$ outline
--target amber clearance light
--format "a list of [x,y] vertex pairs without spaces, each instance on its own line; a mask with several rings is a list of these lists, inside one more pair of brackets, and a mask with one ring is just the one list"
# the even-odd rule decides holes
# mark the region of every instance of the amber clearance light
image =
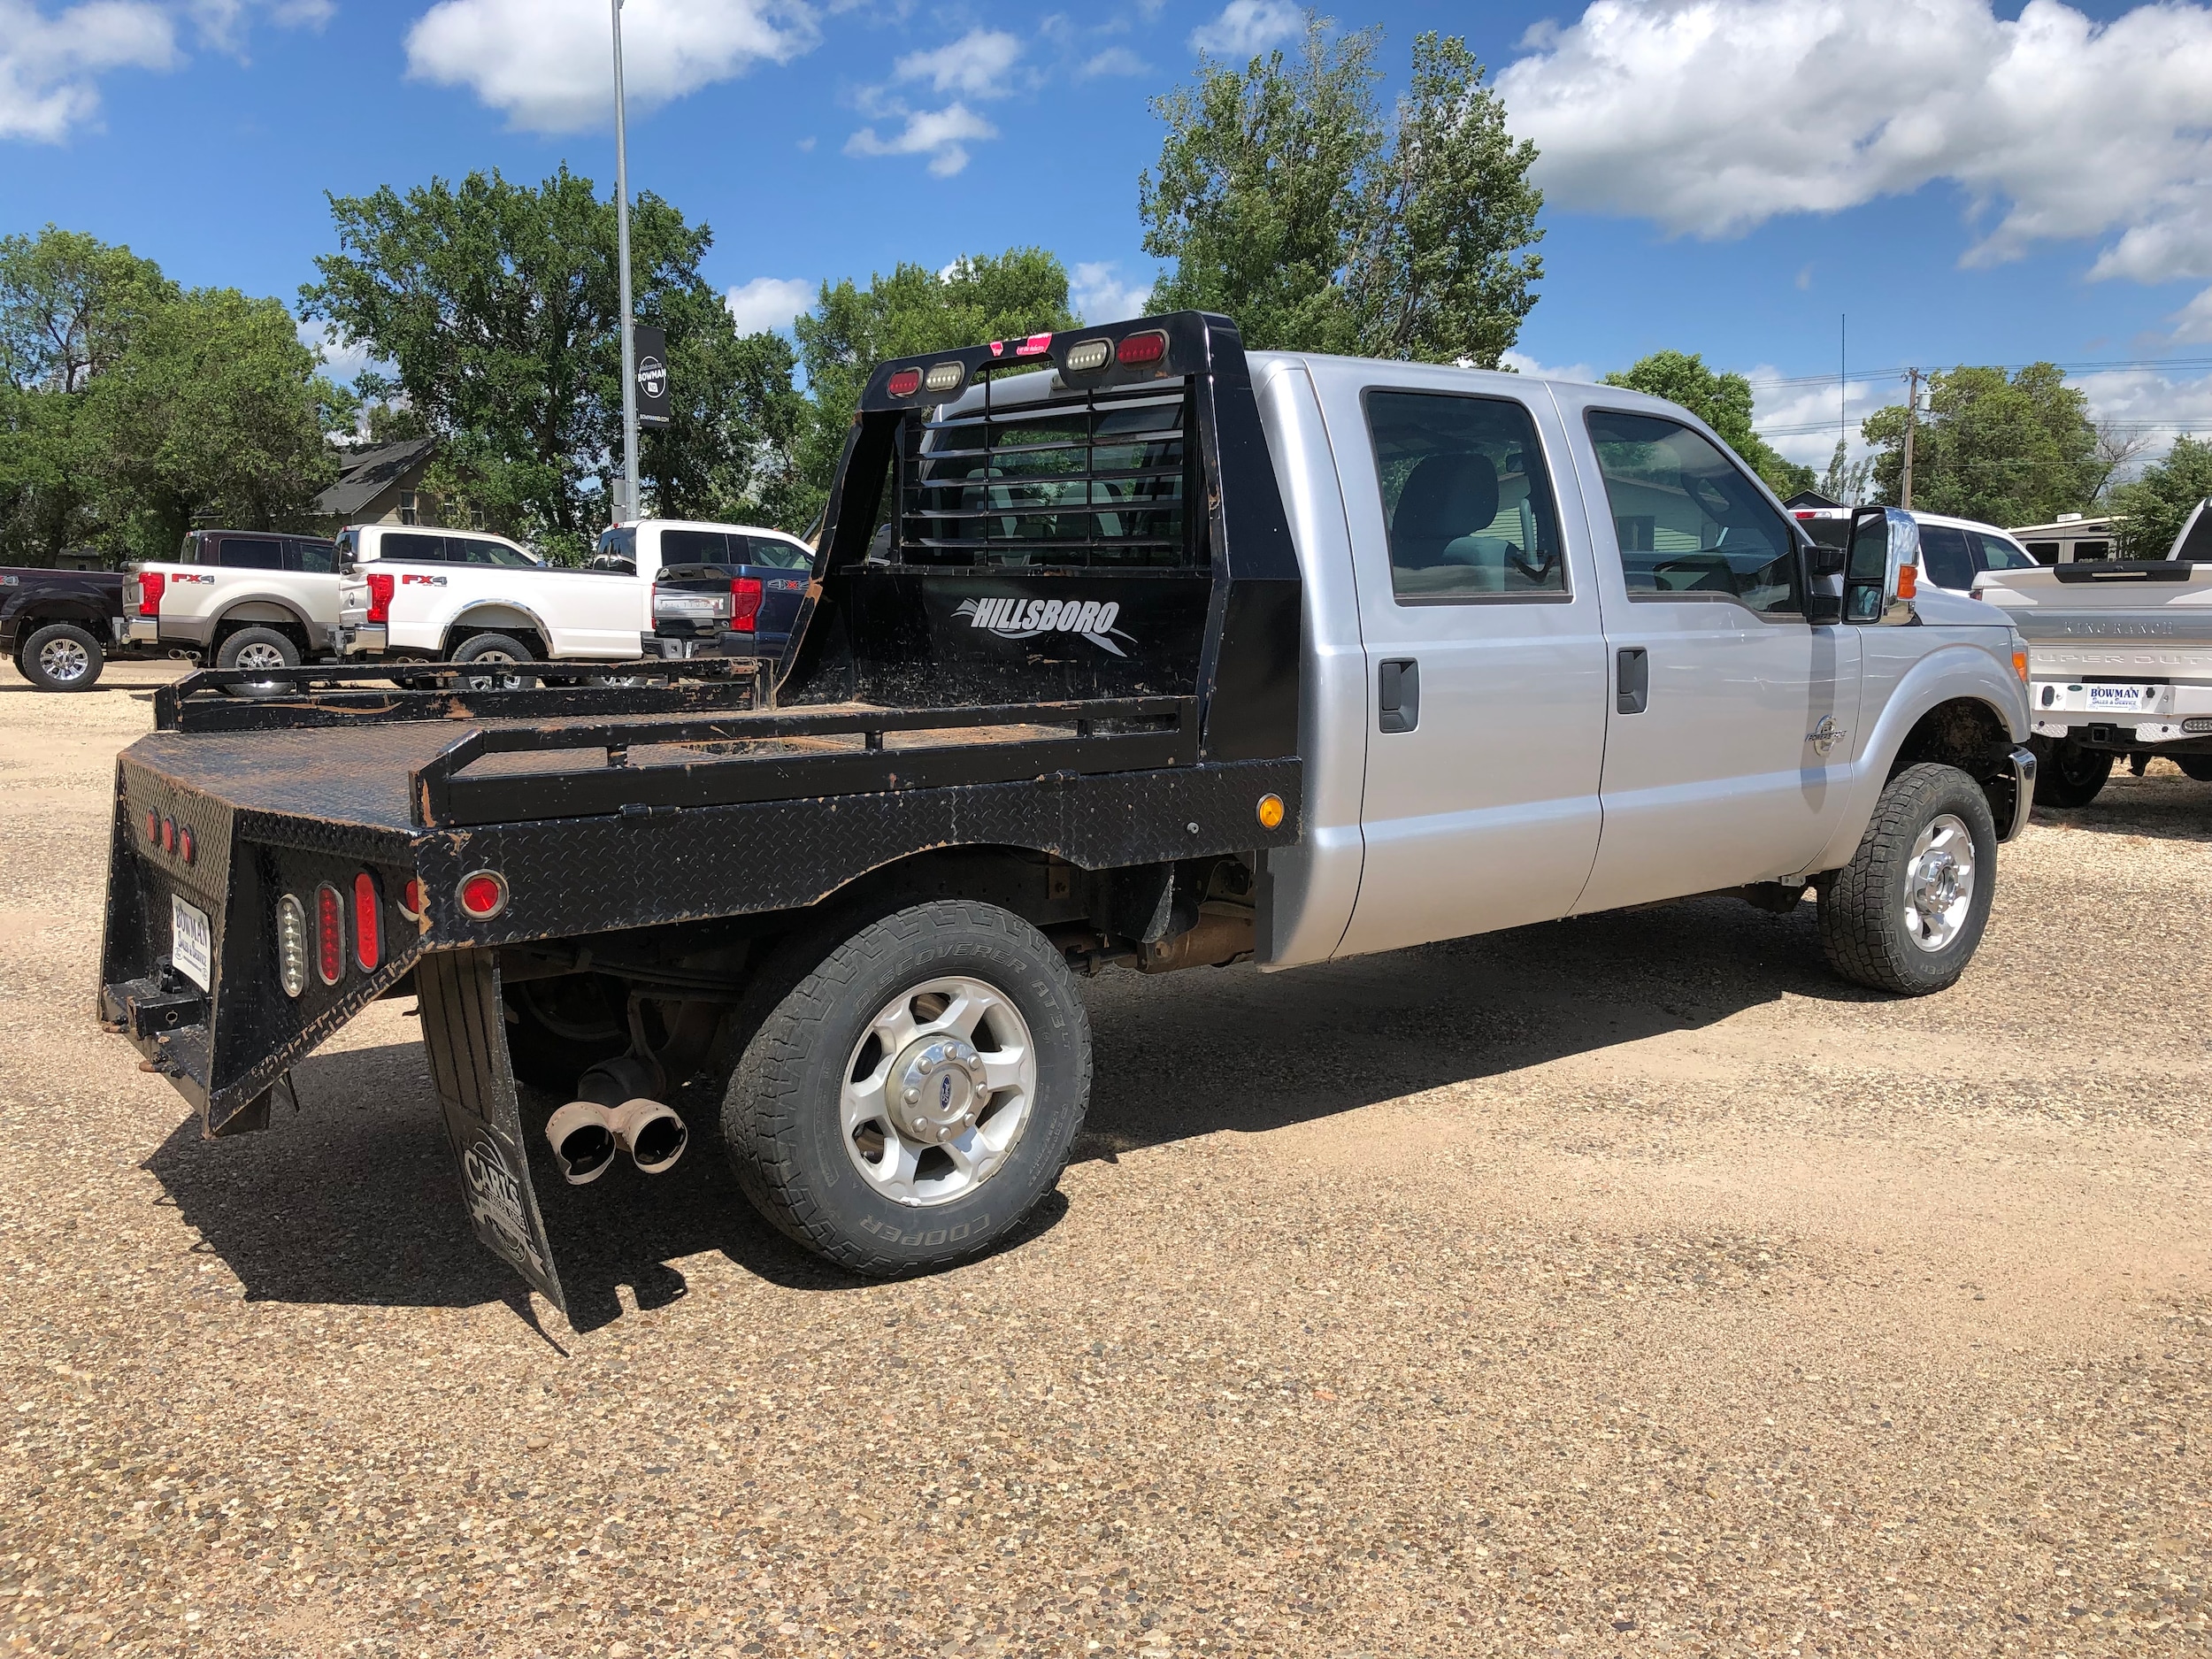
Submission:
[[1284,820],[1286,810],[1282,799],[1277,795],[1271,793],[1263,795],[1256,805],[1256,816],[1259,823],[1264,829],[1272,830],[1278,828]]

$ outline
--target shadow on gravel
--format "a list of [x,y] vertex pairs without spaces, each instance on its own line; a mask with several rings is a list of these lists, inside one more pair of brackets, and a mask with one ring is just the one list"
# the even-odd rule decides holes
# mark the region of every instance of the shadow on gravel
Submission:
[[[469,1228],[459,1179],[433,1102],[419,1046],[404,1044],[310,1058],[296,1074],[303,1111],[273,1118],[269,1132],[213,1143],[201,1140],[196,1118],[181,1123],[146,1162],[188,1224],[239,1278],[250,1302],[458,1307],[504,1302],[528,1320],[530,1302],[516,1275],[477,1244]],[[731,1175],[716,1124],[718,1105],[693,1089],[676,1103],[695,1133],[689,1151],[672,1171],[649,1179],[623,1161],[588,1187],[571,1187],[557,1175],[538,1132],[557,1102],[526,1087],[522,1115],[531,1132],[532,1173],[575,1329],[588,1332],[620,1317],[622,1286],[641,1310],[664,1307],[687,1294],[685,1277],[669,1263],[711,1250],[769,1282],[800,1290],[847,1291],[872,1282],[833,1267],[790,1243],[751,1208]],[[1016,1248],[1052,1226],[1066,1209],[1056,1194],[1004,1248]]]
[[[1823,962],[1809,903],[1782,918],[1723,898],[1565,922],[1263,977],[1248,967],[1148,978],[1118,970],[1084,984],[1097,1056],[1093,1105],[1075,1156],[1091,1159],[1217,1131],[1259,1132],[1662,1033],[1696,1028],[1790,993],[1838,1002],[1882,1000],[1836,979]],[[239,1277],[250,1301],[458,1307],[503,1302],[529,1317],[518,1279],[473,1240],[418,1046],[408,1042],[310,1058],[296,1074],[303,1110],[258,1134],[206,1143],[188,1119],[146,1162],[188,1223]],[[868,1283],[799,1249],[759,1217],[738,1190],[719,1142],[718,1104],[695,1087],[676,1103],[695,1133],[691,1151],[668,1175],[647,1179],[624,1162],[581,1189],[561,1181],[537,1131],[556,1102],[525,1090],[534,1177],[576,1329],[588,1331],[619,1317],[625,1285],[640,1309],[666,1306],[687,1292],[675,1261],[712,1250],[772,1284],[808,1291],[845,1291]],[[1003,1248],[1017,1248],[1056,1225],[1067,1204],[1056,1194]]]

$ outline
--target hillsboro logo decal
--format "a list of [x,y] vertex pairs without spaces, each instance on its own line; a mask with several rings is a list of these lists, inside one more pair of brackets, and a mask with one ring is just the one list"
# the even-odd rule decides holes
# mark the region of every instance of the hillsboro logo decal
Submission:
[[1119,608],[1117,602],[1044,600],[991,597],[961,601],[953,614],[968,618],[972,627],[988,630],[1006,639],[1026,639],[1050,633],[1075,633],[1117,657],[1126,655],[1112,636],[1135,642],[1134,635],[1115,627]]

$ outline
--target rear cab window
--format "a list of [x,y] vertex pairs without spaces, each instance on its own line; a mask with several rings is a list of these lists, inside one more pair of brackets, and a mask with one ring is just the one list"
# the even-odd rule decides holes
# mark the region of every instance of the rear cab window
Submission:
[[1722,602],[1737,603],[1763,618],[1802,621],[1804,613],[1797,546],[1791,524],[1715,444],[1679,421],[1639,412],[1591,409],[1585,419],[1607,493],[1628,595],[1634,602]]
[[2039,568],[2039,562],[2029,551],[2006,538],[1989,532],[1970,531],[1966,534],[1974,552],[1977,567],[1982,571],[2023,570]]
[[281,571],[285,567],[284,541],[275,537],[226,536],[219,539],[218,560],[222,567]]
[[1386,525],[1394,597],[1402,605],[1568,598],[1569,594],[1555,503],[1533,421],[1524,405],[1509,398],[1372,388],[1363,397]]
[[1955,590],[1970,589],[1976,572],[1965,531],[1958,526],[1923,522],[1918,527],[1923,566],[1927,579],[1939,588]]

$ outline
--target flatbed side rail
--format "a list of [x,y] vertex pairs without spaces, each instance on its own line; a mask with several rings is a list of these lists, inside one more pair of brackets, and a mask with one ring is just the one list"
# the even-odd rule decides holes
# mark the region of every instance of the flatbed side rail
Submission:
[[444,663],[306,665],[287,669],[200,670],[155,692],[156,729],[191,733],[265,731],[438,720],[554,720],[584,717],[663,716],[772,708],[774,663],[764,659],[712,657],[686,660],[611,663],[549,662],[531,666],[531,686],[492,687],[478,684],[488,673],[481,664]]
[[[1199,759],[1198,700],[1183,695],[963,708],[763,712],[721,719],[622,720],[543,727],[476,727],[411,773],[409,797],[415,823],[425,830],[758,802],[1012,781],[1056,774],[1095,774],[1195,765]],[[633,764],[632,748],[736,744],[856,736],[861,749],[762,755],[705,752],[680,764]],[[1006,726],[1064,727],[1066,734],[901,749],[884,746],[888,733]],[[600,749],[600,764],[487,774],[468,770],[490,755]]]

